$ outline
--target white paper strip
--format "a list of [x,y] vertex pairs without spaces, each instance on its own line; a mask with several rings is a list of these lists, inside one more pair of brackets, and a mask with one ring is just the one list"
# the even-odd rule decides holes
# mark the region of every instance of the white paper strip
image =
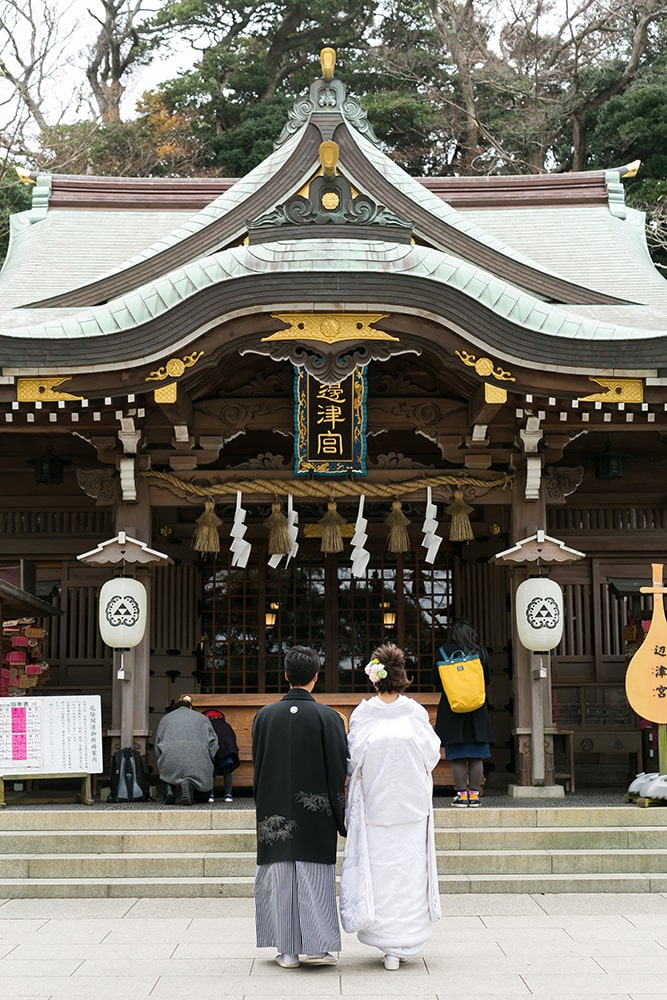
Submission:
[[232,562],[232,566],[237,567],[246,568],[251,550],[251,544],[245,540],[245,536],[247,529],[247,525],[245,524],[246,512],[241,503],[242,497],[241,491],[237,491],[236,509],[230,533],[233,539],[230,548],[233,554]]
[[361,494],[359,501],[359,505],[354,534],[351,541],[351,553],[352,573],[354,577],[359,578],[364,576],[370,557],[370,553],[365,549],[365,545],[368,538],[366,531],[368,520],[363,516],[365,495]]
[[426,550],[425,561],[432,564],[435,560],[437,553],[442,542],[442,537],[437,534],[438,527],[437,514],[437,507],[432,501],[432,491],[428,486],[425,515],[425,519],[423,525],[423,534],[422,545]]
[[287,532],[291,543],[291,547],[286,559],[286,565],[288,565],[290,560],[296,557],[299,549],[298,538],[298,512],[294,509],[293,500],[293,496],[289,493],[287,503]]

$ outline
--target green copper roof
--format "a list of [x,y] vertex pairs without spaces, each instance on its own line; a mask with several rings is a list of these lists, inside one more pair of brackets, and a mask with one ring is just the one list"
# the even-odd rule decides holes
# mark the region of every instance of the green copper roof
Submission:
[[[573,309],[554,306],[537,299],[465,261],[440,251],[413,245],[367,243],[357,240],[327,242],[302,240],[229,249],[207,258],[196,261],[111,302],[64,316],[55,314],[48,322],[34,322],[30,310],[0,314],[0,337],[64,339],[94,337],[127,331],[146,323],[214,284],[220,290],[219,311],[221,319],[225,314],[225,284],[234,278],[261,273],[323,273],[348,272],[394,274],[423,279],[455,289],[485,305],[491,312],[520,324],[526,329],[553,337],[611,341],[618,339],[660,337],[663,330],[620,325],[614,322],[615,306],[597,306],[595,317],[578,315]],[[513,351],[508,344],[508,357]],[[639,315],[642,307],[634,307]]]

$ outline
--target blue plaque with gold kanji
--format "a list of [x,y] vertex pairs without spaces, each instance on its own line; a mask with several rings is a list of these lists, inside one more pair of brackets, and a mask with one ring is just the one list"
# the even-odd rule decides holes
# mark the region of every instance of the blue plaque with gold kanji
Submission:
[[366,440],[366,367],[357,367],[352,374],[340,382],[330,385],[321,383],[299,366],[295,366],[295,475],[332,475],[365,474]]

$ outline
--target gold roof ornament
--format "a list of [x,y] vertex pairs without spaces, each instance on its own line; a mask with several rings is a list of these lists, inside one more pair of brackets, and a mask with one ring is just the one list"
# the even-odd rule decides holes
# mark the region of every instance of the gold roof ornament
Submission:
[[516,381],[515,377],[508,371],[501,368],[497,368],[492,360],[487,357],[478,358],[464,350],[456,350],[455,353],[466,366],[474,367],[476,374],[482,378],[494,377],[498,380],[503,380]]
[[182,359],[174,357],[169,359],[165,365],[156,370],[152,371],[145,377],[144,381],[160,381],[169,378],[180,378],[184,373],[186,369],[195,365],[205,352],[202,351],[196,351],[191,354],[183,357]]
[[334,76],[335,65],[336,61],[336,50],[330,47],[324,47],[320,53],[320,59],[323,79],[328,80],[332,80]]
[[15,167],[16,174],[20,182],[25,184],[32,185],[36,185],[37,175],[35,174],[18,167]]
[[339,148],[336,142],[332,141],[325,141],[320,144],[319,151],[319,156],[323,172],[326,177],[334,177],[339,157]]
[[626,179],[636,177],[642,162],[639,158],[620,168],[618,172],[621,178]]
[[385,313],[289,313],[287,314],[272,314],[273,318],[278,319],[290,325],[286,328],[263,338],[261,342],[296,340],[307,340],[331,344],[343,341],[365,341],[376,340],[399,341],[399,338],[378,329],[374,329],[369,325],[389,316]]
[[52,402],[70,400],[82,400],[83,396],[58,390],[58,386],[70,380],[73,376],[49,376],[37,378],[18,378],[16,385],[16,401],[21,402]]
[[623,403],[643,403],[643,381],[639,379],[621,379],[590,376],[588,380],[603,387],[605,391],[578,397],[580,401],[593,401]]

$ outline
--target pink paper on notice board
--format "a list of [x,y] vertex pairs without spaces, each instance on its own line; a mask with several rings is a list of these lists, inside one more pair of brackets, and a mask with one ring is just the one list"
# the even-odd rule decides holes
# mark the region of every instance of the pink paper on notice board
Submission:
[[11,712],[11,720],[12,730],[11,734],[12,756],[13,760],[19,761],[23,761],[27,759],[27,712],[25,707],[13,706]]

